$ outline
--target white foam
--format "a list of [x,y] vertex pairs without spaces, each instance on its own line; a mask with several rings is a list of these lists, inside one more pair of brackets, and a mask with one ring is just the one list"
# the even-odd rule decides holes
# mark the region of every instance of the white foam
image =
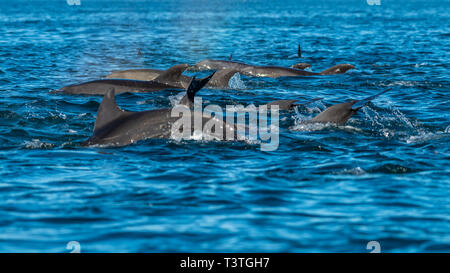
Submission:
[[25,141],[24,144],[25,148],[30,149],[46,149],[54,147],[54,145],[50,143],[42,142],[38,139],[32,139],[32,141]]
[[337,174],[341,174],[358,175],[363,175],[367,173],[365,170],[358,166],[358,167],[353,168],[349,169],[345,169],[341,171],[335,173]]
[[242,80],[240,75],[239,73],[235,73],[230,79],[228,84],[231,89],[245,89],[247,88]]

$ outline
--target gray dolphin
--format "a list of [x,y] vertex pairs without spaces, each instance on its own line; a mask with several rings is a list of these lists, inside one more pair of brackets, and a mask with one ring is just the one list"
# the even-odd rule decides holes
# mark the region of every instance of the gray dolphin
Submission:
[[361,100],[353,100],[345,103],[337,104],[327,108],[311,120],[306,122],[311,123],[334,123],[338,125],[344,125],[355,113],[369,102],[374,99],[392,89],[390,88],[375,95],[366,98]]
[[131,92],[151,92],[172,89],[183,89],[183,76],[182,74],[189,65],[185,64],[181,64],[172,67],[165,71],[153,80],[149,81],[145,81],[121,79],[110,79],[96,80],[67,86],[55,91],[67,94],[101,95],[105,95],[107,91],[113,88],[116,93]]
[[352,65],[348,64],[340,64],[332,67],[321,72],[311,72],[299,69],[291,68],[276,66],[248,66],[240,70],[240,74],[241,73],[248,76],[263,77],[269,77],[273,78],[295,76],[304,76],[325,75],[329,75],[340,74],[344,73],[350,69],[356,68]]
[[[138,80],[144,81],[148,81],[157,80],[157,77],[166,72],[165,70],[153,69],[131,69],[129,70],[113,71],[112,73],[106,76],[106,78]],[[206,88],[227,88],[230,86],[228,84],[230,79],[234,74],[240,72],[235,69],[223,69],[217,71],[209,82],[206,86]],[[184,89],[188,87],[191,79],[189,76],[181,75],[177,84],[179,84],[178,88],[179,87]]]
[[[312,119],[304,122],[309,123],[335,123],[339,125],[344,125],[357,111],[363,107],[369,102],[374,99],[392,89],[390,88],[375,95],[366,98],[361,100],[353,100],[349,102],[334,105],[327,108],[322,112]],[[305,105],[323,99],[321,98],[316,98],[311,100],[304,103],[298,104],[298,100],[294,99],[286,100],[278,100],[265,104],[269,107],[276,105],[279,107],[279,110],[291,110],[295,106],[301,105]]]
[[[152,138],[171,138],[172,125],[180,118],[171,116],[172,108],[159,109],[139,112],[131,112],[120,109],[115,101],[114,89],[110,89],[105,95],[99,107],[93,134],[89,139],[82,143],[83,146],[98,145],[108,145],[123,146],[131,144],[137,141]],[[179,103],[188,107],[192,107],[196,92],[200,90],[213,77],[214,73],[209,76],[200,80],[192,79],[185,95]],[[235,136],[236,128],[225,123],[222,123],[223,135],[228,131]],[[194,118],[196,114],[200,114],[204,125],[213,117],[199,113],[195,113],[191,116]]]
[[[259,66],[255,65],[247,64],[241,62],[222,60],[214,60],[208,59],[197,63],[188,69],[199,70],[209,70],[232,69],[236,69],[242,74],[249,76],[258,77],[269,77],[273,78],[293,76],[303,76],[326,75],[342,74],[351,69],[355,68],[355,66],[348,64],[339,64],[320,72],[311,72],[300,69],[277,66]],[[300,65],[306,68],[310,64],[302,64]]]

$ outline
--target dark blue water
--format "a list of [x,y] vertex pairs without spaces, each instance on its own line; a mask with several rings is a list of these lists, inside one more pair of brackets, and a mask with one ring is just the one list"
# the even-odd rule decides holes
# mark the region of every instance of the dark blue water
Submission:
[[[382,252],[450,252],[450,106],[449,99],[450,1],[381,1],[381,6],[369,6],[365,0],[343,1],[122,1],[81,0],[81,6],[70,6],[64,1],[5,1],[0,1],[0,252],[67,252],[68,241],[79,241],[82,252],[170,252],[181,251],[204,252],[218,251],[233,252],[366,252],[367,241],[379,241]],[[358,67],[343,75],[311,78],[269,79],[235,76],[230,82],[231,90],[201,90],[203,100],[217,105],[263,103],[276,99],[310,99],[322,96],[324,100],[289,113],[281,123],[279,149],[265,153],[256,144],[200,141],[148,140],[122,148],[83,148],[78,145],[91,135],[100,98],[49,94],[50,90],[74,83],[101,78],[113,70],[135,68],[166,68],[178,63],[194,63],[205,58],[227,58],[231,52],[234,59],[251,63],[289,66],[298,62],[309,62],[315,72],[339,63],[349,63]],[[371,103],[342,127],[304,125],[300,121],[315,115],[331,104],[366,97],[389,87],[393,89]],[[177,92],[158,92],[153,94],[124,94],[116,97],[120,106],[128,111],[170,107]],[[302,43],[303,59],[296,57],[297,42]]]

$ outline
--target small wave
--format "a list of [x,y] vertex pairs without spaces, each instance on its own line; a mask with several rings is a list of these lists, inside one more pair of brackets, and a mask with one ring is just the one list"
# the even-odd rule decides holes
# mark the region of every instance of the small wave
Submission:
[[335,174],[348,175],[363,175],[368,173],[365,170],[358,166],[358,167],[353,168],[349,169],[345,169],[341,171],[335,173]]
[[412,135],[408,137],[404,138],[404,141],[409,144],[416,143],[421,143],[426,142],[432,140],[436,140],[445,137],[447,137],[446,132],[438,132],[434,133],[430,132],[426,133],[427,132],[421,132],[420,134],[416,135]]
[[32,139],[32,141],[25,141],[24,146],[27,149],[50,149],[54,147],[54,145],[50,143],[40,141],[39,139]]
[[392,164],[388,163],[389,164],[384,164],[380,166],[371,169],[368,171],[375,173],[387,173],[392,174],[411,173],[418,171],[401,165],[396,164]]
[[347,131],[362,132],[363,130],[359,128],[349,125],[344,125],[344,126],[333,124],[335,123],[307,123],[303,121],[299,121],[296,125],[290,127],[289,129],[292,131],[300,131],[305,132],[318,131],[323,130],[329,128],[335,128],[342,129]]
[[429,64],[424,62],[423,63],[417,64],[416,64],[413,66],[417,68],[420,67],[426,66]]
[[420,83],[413,81],[393,81],[395,82],[387,83],[381,83],[380,86],[388,87],[395,86],[399,86],[412,87],[416,86],[421,85]]
[[[444,137],[445,132],[433,132],[429,131],[419,122],[410,119],[398,109],[392,106],[382,114],[369,106],[362,109],[365,115],[366,121],[369,121],[372,129],[371,130],[386,138],[396,138],[401,141],[405,142],[409,144],[414,143],[419,143]],[[445,130],[449,129],[449,125]]]
[[143,100],[141,101],[137,101],[136,104],[138,105],[142,105],[147,104],[147,100]]

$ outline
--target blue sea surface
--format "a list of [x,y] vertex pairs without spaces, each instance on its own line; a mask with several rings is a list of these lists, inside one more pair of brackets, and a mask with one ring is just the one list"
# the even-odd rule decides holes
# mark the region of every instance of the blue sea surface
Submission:
[[[81,5],[68,5],[66,0],[28,1],[0,0],[0,252],[70,252],[66,247],[70,241],[80,242],[81,252],[370,252],[366,248],[368,241],[378,241],[382,252],[450,252],[450,1],[381,0],[381,5],[369,5],[366,0],[339,1],[335,0],[285,1],[264,0],[118,1],[81,0]],[[206,58],[227,59],[231,53],[235,60],[253,64],[289,66],[299,62],[311,63],[313,71],[320,71],[339,63],[351,63],[357,67],[343,75],[270,79],[234,75],[227,90],[202,89],[199,94],[207,104],[230,105],[262,104],[277,99],[322,100],[287,113],[280,122],[280,144],[276,151],[262,151],[258,144],[245,142],[146,140],[124,147],[81,147],[80,143],[91,136],[101,97],[61,95],[48,92],[67,85],[101,78],[114,70],[137,68],[166,68],[179,63],[193,64]],[[306,125],[300,121],[313,117],[330,105],[353,99],[364,98],[390,87],[390,91],[368,104],[344,126]],[[175,91],[144,94],[121,94],[116,97],[121,108],[133,111],[170,107],[180,95]],[[297,43],[302,45],[302,58],[297,57]]]

